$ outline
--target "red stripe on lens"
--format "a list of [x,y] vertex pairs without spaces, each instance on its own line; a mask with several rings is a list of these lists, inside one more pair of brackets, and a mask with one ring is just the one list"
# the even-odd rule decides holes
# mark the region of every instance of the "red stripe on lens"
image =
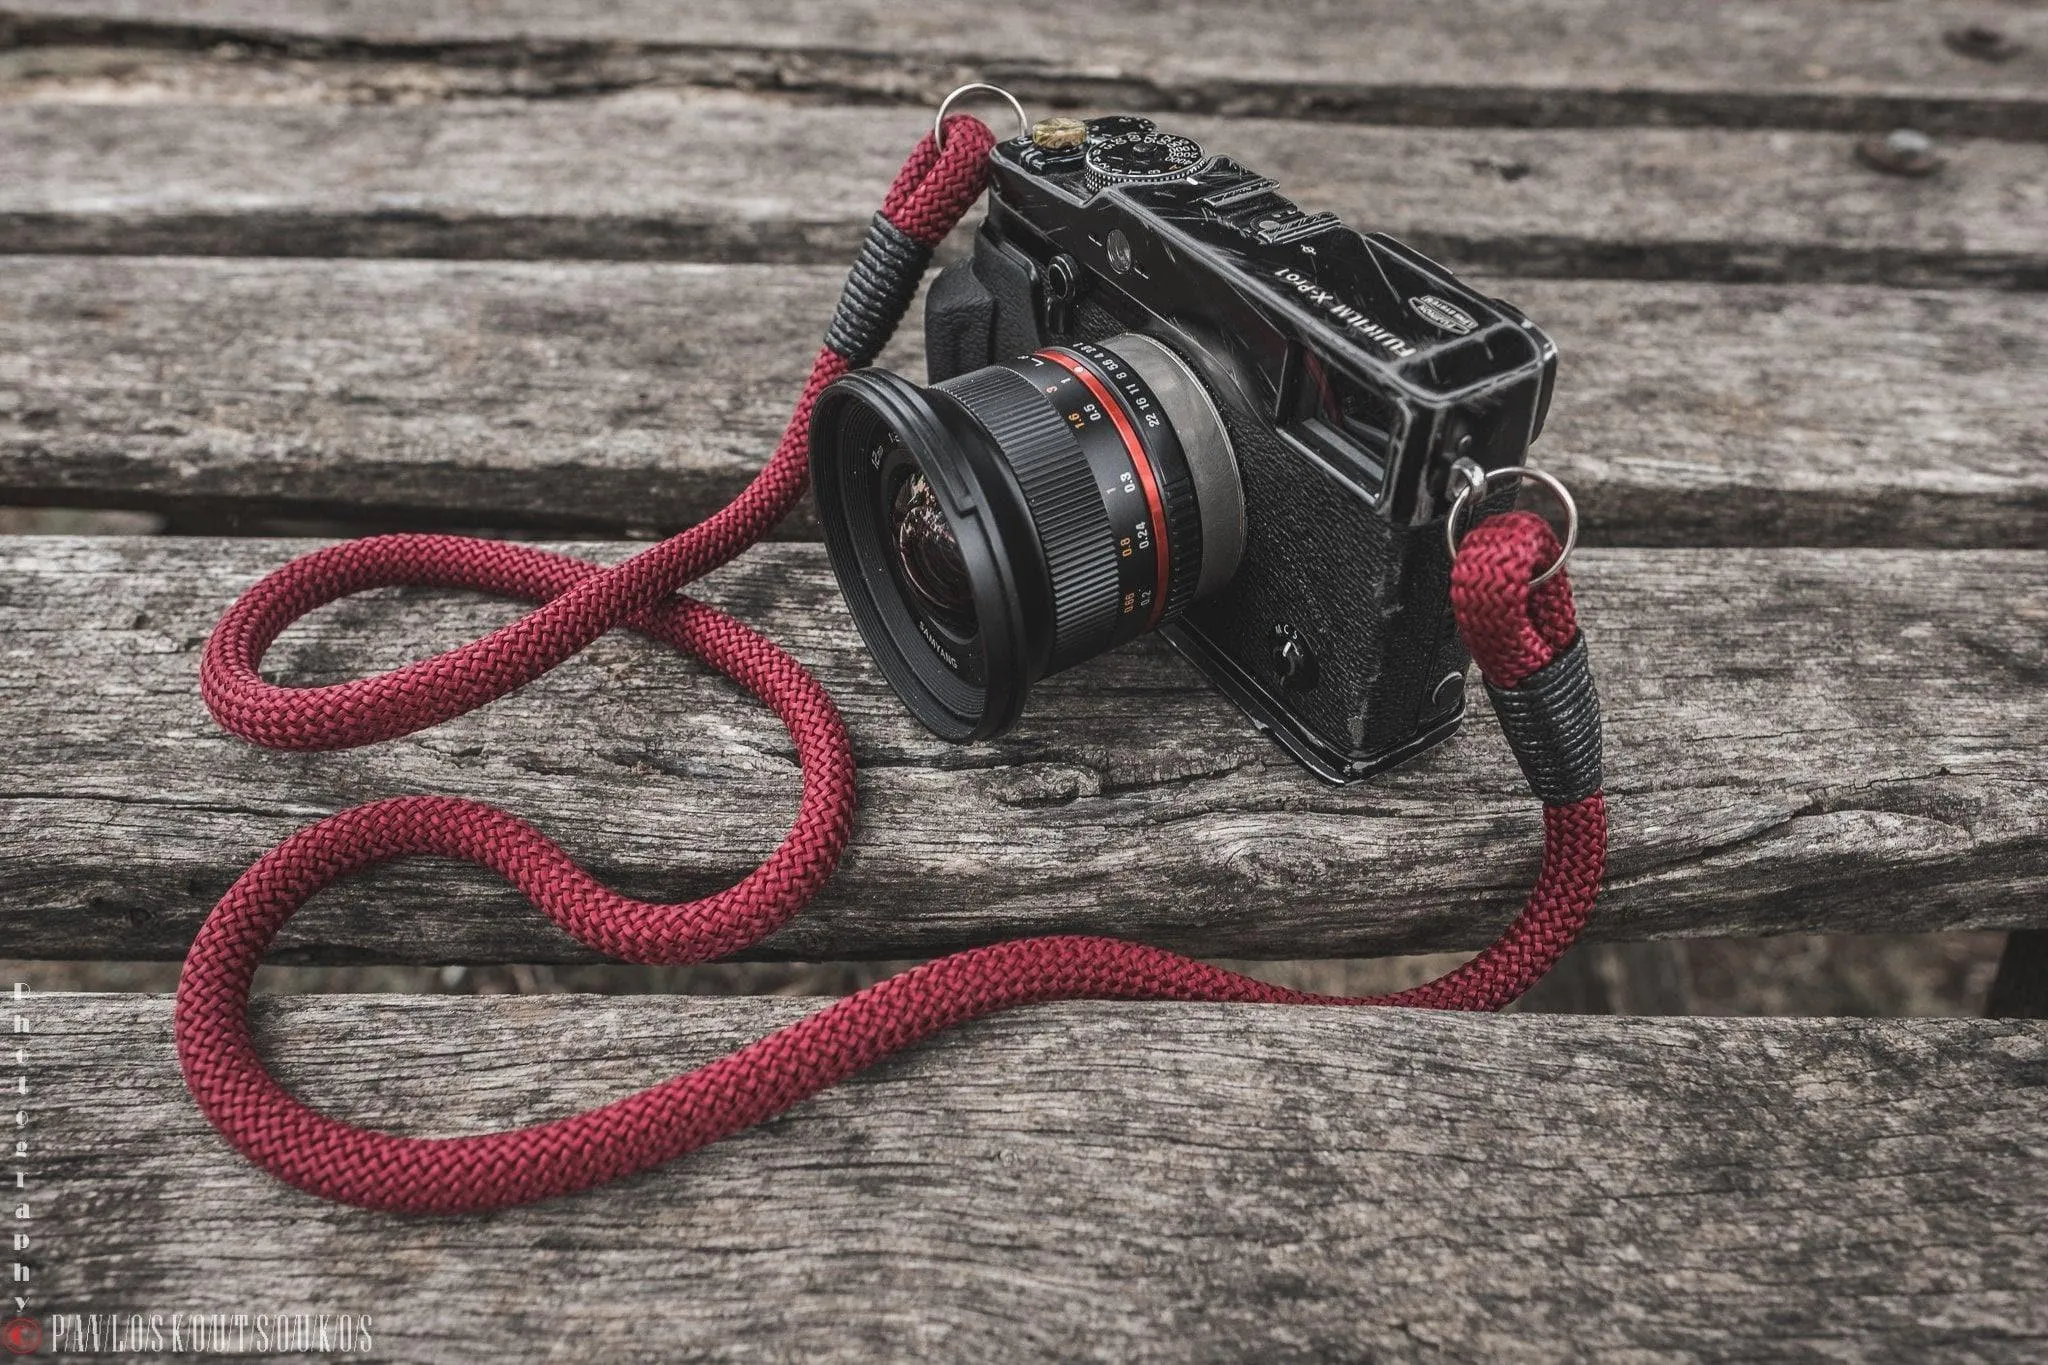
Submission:
[[1167,601],[1170,563],[1163,503],[1157,480],[1137,432],[1125,415],[1121,404],[1106,384],[1083,363],[1056,350],[1046,349],[1035,354],[1062,366],[1082,382],[1097,399],[1119,433],[1138,478],[1147,503],[1153,531],[1157,577],[1154,602],[1146,629],[1150,630],[1158,625]]

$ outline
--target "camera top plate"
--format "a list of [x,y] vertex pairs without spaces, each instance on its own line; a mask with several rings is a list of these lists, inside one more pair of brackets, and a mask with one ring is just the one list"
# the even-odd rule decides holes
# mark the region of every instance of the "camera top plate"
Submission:
[[1555,344],[1512,305],[1470,289],[1444,267],[1382,233],[1359,233],[1331,214],[1306,212],[1281,193],[1276,182],[1135,115],[1089,119],[1079,145],[1040,148],[1027,133],[997,144],[992,154],[990,229],[1046,270],[1075,280],[1133,329],[1151,326],[1228,353],[1225,366],[1276,428],[1294,433],[1318,398],[1328,407],[1333,387],[1369,415],[1358,422],[1381,437],[1380,449],[1357,459],[1353,441],[1322,441],[1315,455],[1347,474],[1398,522],[1433,521],[1445,512],[1444,473],[1462,455],[1488,470],[1518,464],[1546,415],[1556,364]]

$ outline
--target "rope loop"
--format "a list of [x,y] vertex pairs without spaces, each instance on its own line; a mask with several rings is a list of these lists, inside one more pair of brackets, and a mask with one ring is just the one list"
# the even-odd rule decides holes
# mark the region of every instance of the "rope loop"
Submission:
[[[790,732],[803,774],[797,819],[773,855],[735,886],[696,901],[658,905],[606,889],[534,826],[486,804],[452,797],[402,797],[359,805],[304,828],[259,858],[212,909],[184,962],[174,1020],[180,1067],[201,1111],[233,1147],[278,1178],[316,1195],[373,1209],[418,1213],[470,1213],[559,1196],[652,1167],[767,1118],[892,1053],[975,1017],[1030,1002],[1086,998],[1498,1009],[1531,985],[1575,937],[1594,901],[1604,864],[1605,818],[1601,795],[1546,809],[1543,867],[1526,907],[1501,939],[1455,972],[1414,990],[1355,1000],[1290,991],[1157,949],[1103,937],[1065,936],[1012,940],[938,959],[839,1001],[724,1058],[594,1110],[514,1131],[456,1138],[400,1138],[316,1113],[273,1080],[260,1057],[246,1017],[253,975],[283,924],[320,888],[375,864],[417,855],[464,859],[497,872],[579,942],[642,963],[698,962],[738,951],[780,928],[830,877],[853,829],[856,769],[844,724],[825,690],[788,654],[737,620],[679,591],[759,540],[804,495],[810,409],[851,359],[829,345],[819,353],[779,446],[746,490],[706,521],[611,568],[524,546],[447,535],[381,535],[295,558],[254,585],[221,618],[201,660],[201,695],[222,728],[253,743],[298,751],[346,748],[401,736],[459,715],[537,678],[615,627],[626,626],[703,660],[770,706]],[[318,607],[375,586],[462,587],[537,603],[536,610],[476,641],[382,675],[307,690],[271,685],[258,672],[264,654],[289,624]],[[1483,523],[1467,536],[1453,572],[1453,608],[1489,682],[1512,688],[1575,638],[1569,586],[1561,573],[1532,591],[1529,581],[1558,554],[1547,525],[1515,514]],[[956,114],[915,147],[882,206],[886,223],[923,248],[936,247],[982,192],[993,135],[980,120]],[[921,270],[927,253],[876,251],[870,271]],[[871,286],[909,298],[913,281],[883,279]]]

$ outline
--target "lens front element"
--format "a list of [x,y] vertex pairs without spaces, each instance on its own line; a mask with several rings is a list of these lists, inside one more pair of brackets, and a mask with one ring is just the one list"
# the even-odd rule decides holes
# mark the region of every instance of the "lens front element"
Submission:
[[959,543],[924,473],[906,469],[897,480],[891,503],[891,539],[896,552],[898,569],[921,608],[954,631],[970,637],[976,630],[972,587]]

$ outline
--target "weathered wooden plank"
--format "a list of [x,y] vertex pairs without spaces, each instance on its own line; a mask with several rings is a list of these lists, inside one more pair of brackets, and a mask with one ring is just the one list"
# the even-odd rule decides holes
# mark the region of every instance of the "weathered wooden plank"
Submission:
[[[928,124],[922,109],[806,106],[741,94],[646,91],[585,101],[476,101],[429,105],[0,102],[0,252],[658,258],[841,262],[849,256],[904,150]],[[1175,126],[1272,174],[1306,205],[1403,236],[1457,266],[1528,274],[1819,280],[2038,288],[2048,283],[2048,145],[1979,140],[1953,144],[1948,168],[1926,181],[1881,175],[1858,165],[1840,134],[1710,130],[1543,131],[1399,129],[1187,117]]]
[[[687,526],[735,495],[776,440],[842,278],[837,267],[547,264],[0,257],[0,502],[122,506],[217,524],[255,515],[338,516],[386,523],[636,530]],[[1562,387],[1537,456],[1574,486],[1592,543],[2048,547],[2048,421],[2038,389],[2048,358],[2048,302],[2034,295],[1817,286],[1745,286],[1493,280],[1551,330],[1565,353]],[[922,373],[917,309],[886,362]],[[816,534],[806,508],[792,533]]]
[[[278,514],[375,518],[390,522],[635,530],[691,524],[733,497],[778,440],[838,294],[843,268],[803,266],[489,264],[19,257],[0,259],[0,501],[132,505],[194,517]],[[887,361],[922,375],[921,308]],[[794,520],[800,535],[816,535],[807,506]]]
[[329,77],[357,87],[387,81],[405,96],[440,90],[560,95],[654,84],[713,83],[821,92],[835,96],[930,101],[967,76],[1001,81],[1037,103],[1099,102],[1134,107],[1418,123],[1609,124],[1660,123],[1884,129],[1902,123],[1991,136],[2048,136],[2048,22],[2038,10],[1977,0],[1909,14],[1852,0],[1725,0],[1676,8],[1628,0],[1506,0],[1422,9],[1385,0],[1287,5],[1249,12],[1227,0],[1093,4],[1058,13],[958,0],[751,4],[742,11],[648,0],[526,0],[497,4],[220,0],[180,4],[174,17],[148,0],[33,0],[9,7],[15,42],[24,46],[113,45],[132,68],[140,50],[230,52],[236,60],[347,58]]
[[[2048,898],[2048,631],[2048,556],[2037,552],[1589,551],[1578,572],[1605,702],[1615,831],[1612,883],[1592,932],[1599,938],[2039,927]],[[921,731],[880,683],[842,612],[816,545],[759,548],[711,580],[706,592],[787,645],[822,678],[847,715],[863,767],[861,825],[843,868],[824,894],[761,952],[810,958],[907,957],[1020,933],[1092,930],[1230,957],[1315,957],[1477,946],[1504,925],[1534,872],[1539,819],[1500,738],[1481,718],[1460,739],[1383,781],[1336,790],[1305,776],[1154,640],[1116,652],[1044,684],[1019,730],[987,747],[950,747]],[[216,731],[199,704],[193,675],[203,637],[231,595],[303,542],[19,539],[0,541],[0,937],[17,957],[177,957],[224,886],[264,848],[319,814],[393,791],[469,792],[530,817],[608,879],[640,895],[693,896],[729,883],[768,851],[790,817],[796,784],[787,740],[773,719],[683,662],[623,636],[483,712],[394,744],[330,755],[255,750]],[[289,928],[285,947],[300,960],[558,961],[588,956],[494,881],[440,864],[410,864],[328,891]],[[286,635],[271,664],[293,682],[333,680],[440,649],[509,616],[512,606],[415,592],[341,604]]]
[[[569,1341],[580,1358],[1025,1359],[2039,1359],[2048,1330],[2044,1124],[2048,1124],[2048,1025],[2033,1022],[1502,1018],[1192,1006],[1050,1005],[979,1023],[899,1058],[759,1129],[608,1189],[482,1218],[403,1219],[329,1206],[269,1180],[228,1151],[190,1105],[172,1059],[169,1000],[116,995],[27,1000],[38,1235],[33,1293],[43,1312],[369,1312],[378,1357],[419,1361],[552,1358]],[[259,1033],[287,1082],[324,1110],[413,1133],[477,1132],[558,1116],[667,1077],[805,1012],[797,1001],[559,998],[298,997],[259,1005]]]

